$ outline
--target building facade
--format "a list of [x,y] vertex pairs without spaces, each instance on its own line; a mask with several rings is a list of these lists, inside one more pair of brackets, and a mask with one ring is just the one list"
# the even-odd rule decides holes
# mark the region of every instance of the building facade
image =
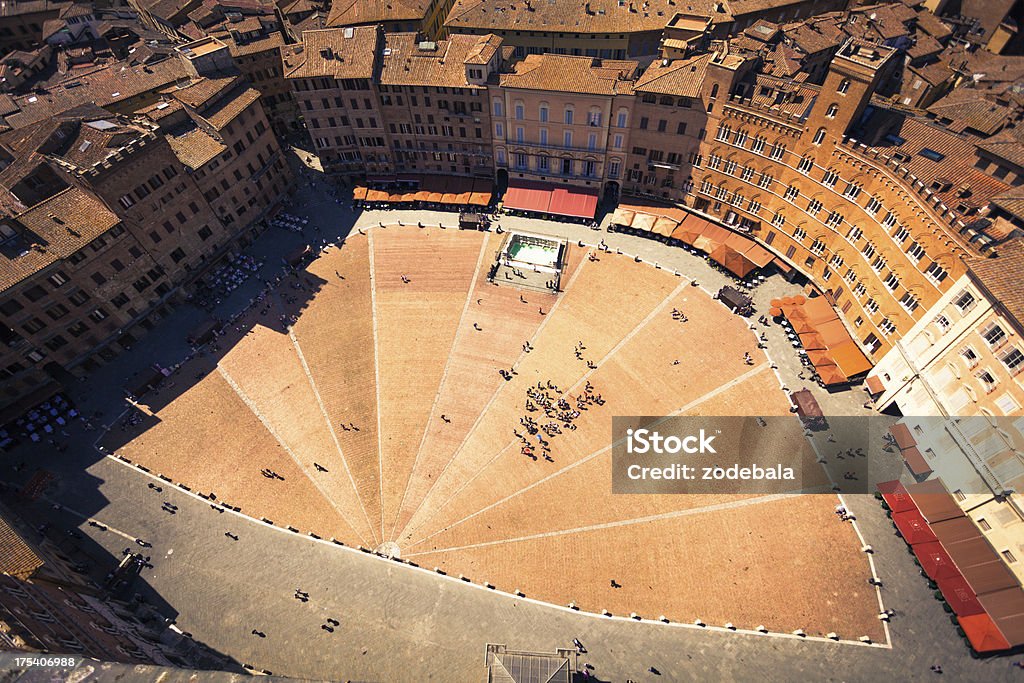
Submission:
[[222,256],[260,229],[260,221],[291,191],[292,175],[259,101],[259,94],[235,70],[221,71],[232,63],[223,44],[210,51],[191,49],[181,55],[190,80],[156,93],[157,102],[139,108],[130,119],[96,107],[84,106],[0,135],[0,145],[10,162],[0,171],[0,181],[5,189],[0,269],[3,284],[0,319],[6,344],[0,351],[0,404],[7,405],[97,367],[133,345],[176,301],[183,287],[201,275]]
[[628,147],[633,104],[632,84],[638,70],[637,62],[624,60],[602,60],[591,57],[546,54],[528,56],[498,76],[497,83],[489,89],[495,164],[499,185],[509,179],[530,179],[614,190],[622,176]]

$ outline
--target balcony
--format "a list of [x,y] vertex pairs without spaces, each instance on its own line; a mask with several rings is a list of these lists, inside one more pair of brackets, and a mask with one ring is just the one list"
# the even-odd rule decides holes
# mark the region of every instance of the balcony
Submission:
[[509,146],[518,146],[530,148],[536,148],[544,150],[554,150],[595,154],[596,155],[605,153],[605,148],[599,146],[592,148],[585,146],[568,146],[556,144],[550,142],[544,143],[526,140],[522,141],[516,141],[512,139],[506,138],[502,141]]

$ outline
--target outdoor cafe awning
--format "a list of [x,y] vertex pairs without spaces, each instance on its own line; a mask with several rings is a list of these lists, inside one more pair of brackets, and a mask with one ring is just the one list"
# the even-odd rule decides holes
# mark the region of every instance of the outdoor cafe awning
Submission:
[[598,191],[590,188],[564,187],[533,181],[517,181],[509,186],[503,199],[503,207],[514,210],[536,213],[545,213],[577,218],[594,218],[598,202]]
[[911,546],[923,543],[930,543],[939,540],[917,508],[908,510],[893,513],[892,518],[894,523],[906,542]]
[[632,210],[626,209],[620,206],[615,209],[610,220],[612,224],[626,227],[630,226],[636,213]]
[[716,225],[708,223],[701,232],[700,236],[696,238],[692,246],[706,253],[710,253],[723,243],[730,233],[726,229]]
[[794,402],[799,416],[804,417],[816,418],[824,416],[821,409],[813,395],[808,389],[804,389],[791,393],[791,398]]
[[[771,300],[770,305],[779,309],[793,327],[794,332],[798,335],[805,350],[828,350],[827,359],[823,363],[809,356],[822,383],[828,386],[848,383],[850,379],[871,370],[872,364],[845,326],[834,309],[823,296],[808,298],[801,295]],[[748,252],[743,255],[748,256],[752,252]]]
[[758,267],[742,254],[726,244],[722,244],[709,253],[710,258],[724,267],[730,272],[740,278],[744,278]]
[[974,591],[963,576],[957,576],[942,579],[937,582],[941,591],[955,614],[962,617],[985,612]]
[[636,213],[630,226],[634,230],[647,232],[651,231],[657,219],[657,217],[651,214],[641,213]]
[[596,213],[598,201],[598,194],[597,189],[573,187],[559,187],[551,191],[551,200],[547,211],[553,214],[576,218],[586,218],[593,219]]
[[679,224],[677,221],[668,217],[659,216],[652,228],[652,232],[661,236],[670,237],[675,229]]

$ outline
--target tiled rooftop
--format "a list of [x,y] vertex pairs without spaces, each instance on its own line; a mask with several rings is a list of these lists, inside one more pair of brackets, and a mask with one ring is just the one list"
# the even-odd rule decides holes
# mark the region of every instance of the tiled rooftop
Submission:
[[479,28],[483,29],[577,33],[630,33],[662,30],[677,11],[711,16],[715,14],[713,0],[650,0],[645,4],[643,0],[626,0],[621,6],[618,0],[562,0],[556,3],[545,0],[456,0],[444,24],[451,28]]
[[82,104],[91,103],[104,106],[117,103],[146,92],[155,91],[188,76],[186,66],[175,59],[168,59],[149,66],[131,66],[121,61],[51,86],[46,94],[28,94],[14,98],[20,111],[7,116],[6,120],[13,128],[22,127]]
[[398,21],[419,21],[425,16],[430,4],[427,0],[333,0],[327,22],[327,26],[334,27],[362,25]]
[[211,136],[199,127],[192,127],[186,131],[175,135],[165,136],[175,154],[185,165],[193,169],[198,169],[227,149],[225,145]]
[[377,26],[349,28],[333,28],[305,31],[302,35],[302,44],[283,49],[284,76],[294,78],[331,77],[342,79],[367,79],[372,77],[374,70],[374,60],[381,37]]
[[701,55],[691,58],[672,61],[667,64],[657,60],[648,67],[637,80],[634,87],[637,92],[646,92],[679,96],[684,97],[697,97],[706,72],[707,65],[711,60],[711,55]]
[[556,91],[572,93],[600,95],[616,95],[631,94],[633,90],[632,82],[638,72],[639,63],[627,60],[602,60],[591,57],[544,54],[540,55],[529,55],[523,60],[513,65],[512,73],[501,74],[499,80],[500,85],[507,88]]
[[465,64],[470,57],[474,59],[473,63],[480,63],[478,56],[489,51],[492,55],[497,46],[493,36],[477,36],[454,34],[448,39],[435,44],[433,49],[420,49],[417,34],[409,33],[387,33],[382,60],[381,83],[400,85],[424,85],[446,87],[480,87],[467,84]]
[[43,561],[10,525],[0,515],[0,574],[11,576],[24,580],[28,578],[43,565]]
[[968,260],[968,267],[972,276],[1018,321],[1024,321],[1024,289],[1020,285],[1024,275],[1024,241],[1014,240],[998,247],[997,256],[993,258],[975,257]]
[[119,223],[119,219],[99,199],[77,187],[70,187],[19,215],[17,220],[38,237],[41,247],[28,249],[23,254],[13,258],[0,257],[0,291],[5,290],[32,274],[70,255]]

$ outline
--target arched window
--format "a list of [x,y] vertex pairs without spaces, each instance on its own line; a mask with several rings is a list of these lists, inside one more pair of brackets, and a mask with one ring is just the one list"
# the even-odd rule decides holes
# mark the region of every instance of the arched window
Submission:
[[850,79],[843,79],[840,83],[837,92],[840,94],[845,94],[848,92],[850,85]]
[[514,104],[514,116],[516,120],[521,120],[525,119],[525,107],[522,101],[516,101]]
[[826,118],[835,118],[838,112],[838,105],[834,103],[830,104],[826,111]]
[[620,128],[626,128],[628,121],[628,111],[624,108],[620,108],[618,111],[616,125]]
[[717,96],[719,89],[719,84],[715,83],[712,88],[710,95],[711,98],[715,98]]
[[826,128],[822,127],[817,132],[814,137],[812,142],[816,145],[820,145],[825,139],[826,135]]
[[539,107],[539,118],[540,122],[547,122],[549,119],[549,106],[546,102],[542,102]]
[[564,123],[567,125],[572,125],[574,116],[574,108],[570,105],[565,108],[564,115]]
[[590,108],[587,121],[588,125],[595,126],[600,126],[601,124],[602,114],[600,108],[595,106]]
[[659,103],[661,105],[672,106],[674,103],[674,98],[666,95],[661,97]]
[[501,99],[495,98],[493,101],[493,108],[494,116],[499,117],[503,117],[503,104]]

